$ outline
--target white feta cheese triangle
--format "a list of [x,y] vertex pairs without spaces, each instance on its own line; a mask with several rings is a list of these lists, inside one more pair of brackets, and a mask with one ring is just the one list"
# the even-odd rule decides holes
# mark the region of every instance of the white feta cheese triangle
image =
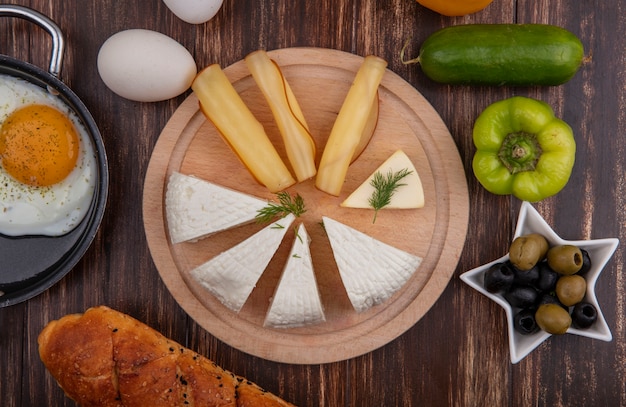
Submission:
[[393,174],[403,170],[407,170],[411,173],[400,181],[402,185],[395,191],[391,197],[390,203],[383,208],[396,209],[411,209],[424,207],[425,202],[422,184],[418,173],[408,156],[402,150],[398,150],[382,164],[355,190],[341,203],[341,206],[353,208],[372,208],[369,201],[375,190],[371,183],[377,172],[386,177],[390,172]]
[[272,299],[271,303],[263,326],[277,328],[292,328],[319,323],[325,321],[325,317],[316,281],[310,250],[310,238],[303,224],[300,224],[280,280]]
[[407,282],[422,262],[422,258],[389,245],[373,238],[357,230],[327,217],[323,217],[323,223],[331,244],[334,257],[338,267],[341,278],[351,302],[357,312],[362,312],[387,300]]
[[192,277],[217,298],[226,307],[236,312],[240,311],[264,271],[280,245],[287,231],[295,218],[294,214],[290,214],[285,217],[269,225],[245,240],[201,265],[191,271]]
[[165,199],[166,215],[170,239],[173,244],[188,241],[195,241],[217,232],[232,228],[253,221],[259,210],[266,206],[267,202],[249,195],[214,184],[196,177],[173,172],[168,182]]

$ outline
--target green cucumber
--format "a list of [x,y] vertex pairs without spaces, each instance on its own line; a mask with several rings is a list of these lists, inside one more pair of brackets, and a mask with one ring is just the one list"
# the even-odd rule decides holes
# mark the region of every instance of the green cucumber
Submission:
[[487,85],[514,85],[518,86],[539,85],[559,85],[571,79],[578,70],[582,62],[584,54],[583,45],[573,33],[557,26],[541,24],[469,24],[444,28],[432,34],[422,45],[418,57],[405,63],[419,63],[426,76],[437,82],[448,84]]

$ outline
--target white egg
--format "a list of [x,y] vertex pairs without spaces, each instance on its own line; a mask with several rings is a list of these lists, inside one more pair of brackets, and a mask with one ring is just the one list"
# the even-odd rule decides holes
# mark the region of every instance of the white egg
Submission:
[[[31,108],[52,107],[63,113],[64,117],[70,120],[76,130],[78,138],[78,152],[76,156],[76,162],[68,175],[60,181],[46,186],[36,186],[18,181],[6,168],[7,154],[0,152],[0,233],[9,236],[41,235],[50,236],[64,235],[74,229],[83,219],[90,208],[97,179],[97,163],[93,145],[88,133],[74,112],[66,106],[62,100],[39,87],[26,81],[5,75],[0,75],[0,128],[3,132],[9,115],[21,108]],[[0,135],[0,146],[8,144],[6,139]]]
[[187,49],[170,37],[155,31],[140,29],[129,29],[114,34],[105,41],[99,50],[97,62],[99,74],[105,85],[115,93],[127,99],[142,102],[155,102],[170,99],[183,93],[189,88],[197,72],[197,67],[194,59]]
[[177,17],[186,22],[192,24],[201,24],[208,21],[214,17],[222,6],[224,0],[163,0],[166,5]]

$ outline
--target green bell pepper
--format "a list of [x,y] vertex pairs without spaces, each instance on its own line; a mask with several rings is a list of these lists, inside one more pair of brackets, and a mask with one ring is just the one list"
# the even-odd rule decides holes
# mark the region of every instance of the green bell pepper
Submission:
[[486,108],[476,120],[473,130],[473,140],[477,150],[473,160],[473,171],[479,182],[489,191],[495,194],[506,195],[512,194],[519,199],[531,202],[536,202],[558,193],[567,183],[571,174],[575,159],[576,145],[572,129],[568,124],[555,116],[551,107],[543,101],[517,96],[494,103]]

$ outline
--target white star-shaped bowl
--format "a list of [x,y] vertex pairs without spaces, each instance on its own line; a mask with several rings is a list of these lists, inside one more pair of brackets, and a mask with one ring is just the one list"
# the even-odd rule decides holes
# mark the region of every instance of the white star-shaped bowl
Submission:
[[[603,340],[608,342],[612,340],[612,335],[599,306],[595,292],[595,284],[601,272],[614,253],[620,241],[615,238],[569,241],[561,239],[538,213],[530,203],[523,201],[519,214],[514,237],[538,232],[548,240],[550,246],[568,244],[572,244],[588,251],[593,267],[584,275],[587,285],[585,300],[596,307],[598,315],[597,321],[590,327],[586,329],[569,328],[567,333]],[[488,292],[483,285],[484,274],[491,265],[509,260],[509,254],[489,263],[466,272],[460,276],[461,280],[497,303],[505,310],[508,322],[508,333],[511,363],[517,363],[543,342],[552,335],[541,330],[533,334],[523,335],[514,329],[514,310],[502,295]]]

